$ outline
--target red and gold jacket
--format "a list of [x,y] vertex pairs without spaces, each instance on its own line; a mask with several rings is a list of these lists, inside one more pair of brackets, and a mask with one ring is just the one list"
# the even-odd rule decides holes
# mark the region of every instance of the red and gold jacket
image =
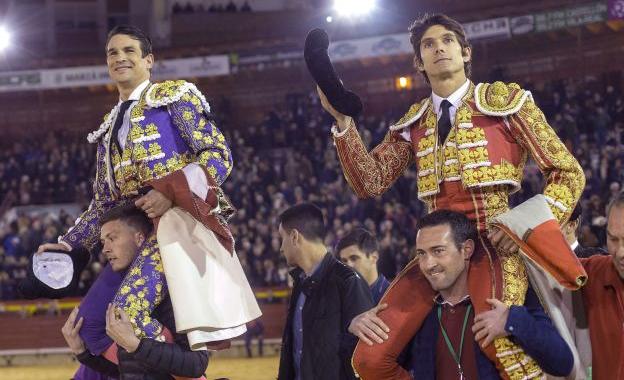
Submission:
[[428,205],[430,211],[441,208],[448,208],[464,212],[472,219],[477,221],[480,231],[484,231],[492,218],[509,209],[508,195],[520,189],[525,164],[529,156],[537,163],[546,180],[544,193],[553,213],[561,224],[568,219],[580,196],[585,184],[584,174],[577,161],[560,140],[534,102],[531,93],[514,83],[495,82],[475,85],[471,83],[457,110],[453,126],[444,144],[438,143],[437,119],[430,98],[426,98],[412,106],[402,119],[392,126],[382,142],[369,153],[353,125],[340,133],[334,133],[334,140],[346,180],[360,198],[379,196],[389,189],[412,161],[416,162],[418,177],[418,197]]

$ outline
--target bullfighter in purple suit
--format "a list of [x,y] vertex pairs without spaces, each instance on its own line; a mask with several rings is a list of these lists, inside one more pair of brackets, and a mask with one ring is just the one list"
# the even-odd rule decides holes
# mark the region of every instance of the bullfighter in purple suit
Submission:
[[[108,71],[119,91],[119,102],[105,117],[99,129],[87,135],[89,142],[97,145],[97,159],[92,201],[87,209],[65,235],[59,237],[59,244],[43,244],[37,252],[52,250],[71,250],[81,247],[93,250],[97,247],[100,237],[99,219],[104,212],[121,204],[134,203],[153,219],[157,219],[173,206],[173,200],[151,187],[149,183],[179,171],[183,173],[192,194],[202,200],[225,180],[232,168],[232,158],[224,137],[210,118],[210,108],[205,98],[193,84],[181,80],[150,83],[150,71],[154,61],[150,39],[138,28],[127,26],[118,26],[109,33],[106,48]],[[101,319],[101,308],[112,302],[126,312],[132,322],[138,337],[161,339],[162,325],[149,317],[155,307],[159,304],[167,290],[159,252],[156,241],[151,255],[135,262],[123,278],[115,278],[114,272],[106,268],[101,274],[84,300],[80,309],[85,317],[81,335],[90,351],[96,355],[102,353],[112,342],[106,335]]]

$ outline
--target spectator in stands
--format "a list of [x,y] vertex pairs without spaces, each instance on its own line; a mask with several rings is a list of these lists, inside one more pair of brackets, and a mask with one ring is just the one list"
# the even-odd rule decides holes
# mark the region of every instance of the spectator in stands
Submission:
[[624,195],[623,191],[608,204],[607,214],[608,220],[606,229],[607,233],[607,248],[609,256],[598,255],[581,260],[588,276],[588,281],[581,289],[583,296],[589,327],[592,355],[592,377],[598,379],[621,378],[624,373],[624,352],[621,348],[624,344]]
[[357,340],[347,332],[348,322],[356,315],[372,306],[370,292],[366,283],[355,271],[339,262],[327,249],[324,243],[325,233],[325,225],[322,210],[308,202],[289,208],[279,216],[279,233],[282,240],[281,251],[289,265],[295,268],[291,273],[294,283],[285,328],[283,334],[278,380],[355,379],[351,363],[351,356]]
[[335,250],[338,259],[355,270],[362,276],[369,286],[372,296],[373,304],[377,305],[390,284],[384,275],[379,273],[377,265],[379,258],[379,249],[376,237],[367,230],[363,228],[356,228],[344,236],[337,244]]
[[[92,297],[90,302],[83,302],[79,307],[86,309],[85,316],[77,319],[79,308],[74,309],[61,330],[70,348],[80,362],[96,371],[112,376],[137,376],[142,374],[160,378],[172,378],[171,375],[195,378],[202,376],[208,364],[207,350],[191,351],[185,334],[177,334],[171,302],[165,288],[158,295],[164,299],[152,313],[152,318],[159,320],[174,336],[175,342],[167,343],[150,338],[139,339],[135,333],[135,329],[124,311],[110,304],[122,277],[118,276],[118,281],[100,285],[98,289],[92,288],[101,298],[95,302]],[[147,242],[155,239],[151,222],[141,211],[133,207],[124,207],[114,209],[104,216],[101,231],[101,239],[104,245],[103,251],[109,262],[108,268],[114,272],[123,273],[129,269],[138,255],[156,249]],[[102,323],[105,319],[106,334],[118,345],[117,357],[119,366],[112,363],[103,356],[114,359],[110,349],[103,355],[94,355],[87,349],[82,337],[91,340],[100,340],[99,333],[93,324]],[[88,334],[81,330],[85,320],[92,325]],[[109,304],[106,310],[101,306]]]
[[230,0],[226,6],[225,9],[226,12],[230,12],[233,13],[237,12],[237,7],[235,3],[231,0]]

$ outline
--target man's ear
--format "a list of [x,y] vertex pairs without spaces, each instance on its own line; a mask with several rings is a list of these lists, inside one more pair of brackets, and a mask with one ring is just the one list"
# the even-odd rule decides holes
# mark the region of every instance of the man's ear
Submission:
[[374,259],[373,261],[376,263],[379,259],[379,253],[376,251],[375,251],[370,254],[370,257]]
[[154,62],[154,58],[153,54],[148,54],[145,58],[147,61],[147,68],[152,70]]
[[462,253],[466,261],[469,261],[474,252],[475,248],[475,244],[474,240],[470,239],[464,242],[462,246]]
[[297,229],[293,228],[290,232],[289,235],[292,240],[293,245],[296,246],[301,245],[301,240],[302,236]]
[[145,236],[142,232],[138,231],[134,233],[134,237],[135,243],[138,247],[142,246],[145,241]]
[[424,65],[417,55],[415,55],[413,61],[413,62],[415,69],[421,72],[424,72]]
[[565,223],[562,229],[563,234],[567,236],[572,235],[576,236],[579,225],[579,221],[578,219],[574,221],[569,221]]
[[462,49],[462,53],[463,61],[466,63],[471,61],[472,53],[472,51],[470,47],[466,47]]

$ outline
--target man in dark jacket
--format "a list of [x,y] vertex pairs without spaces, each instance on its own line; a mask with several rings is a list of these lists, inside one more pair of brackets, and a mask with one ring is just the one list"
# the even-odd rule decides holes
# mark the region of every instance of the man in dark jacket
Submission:
[[357,339],[346,330],[353,317],[371,308],[372,304],[371,294],[367,284],[355,271],[338,261],[324,246],[325,226],[321,210],[314,205],[303,203],[286,210],[280,217],[279,232],[282,240],[281,251],[290,266],[295,267],[291,272],[294,282],[283,338],[278,380],[355,379],[351,363],[351,358]]
[[[173,309],[166,289],[161,289],[163,298],[150,316],[158,321],[172,333],[174,342],[164,342],[166,333],[162,332],[158,340],[147,338],[139,339],[135,334],[135,330],[124,310],[109,305],[106,314],[106,333],[117,346],[118,366],[105,358],[103,354],[94,355],[87,348],[79,333],[85,319],[82,317],[76,321],[78,314],[78,307],[72,312],[61,330],[70,348],[81,363],[98,372],[128,380],[150,380],[173,379],[172,375],[195,378],[203,375],[208,363],[207,350],[191,351],[186,336],[176,333]],[[153,249],[155,236],[152,232],[152,223],[143,212],[132,205],[116,207],[102,216],[101,239],[103,246],[102,253],[109,261],[108,270],[118,273],[126,272],[135,260],[149,255]],[[146,281],[142,277],[137,281]]]
[[390,283],[383,274],[379,272],[377,265],[379,258],[379,249],[376,237],[370,232],[363,228],[356,228],[343,237],[337,244],[335,249],[338,259],[345,264],[358,272],[365,280],[368,284],[372,295],[373,303],[377,305],[390,284]]

